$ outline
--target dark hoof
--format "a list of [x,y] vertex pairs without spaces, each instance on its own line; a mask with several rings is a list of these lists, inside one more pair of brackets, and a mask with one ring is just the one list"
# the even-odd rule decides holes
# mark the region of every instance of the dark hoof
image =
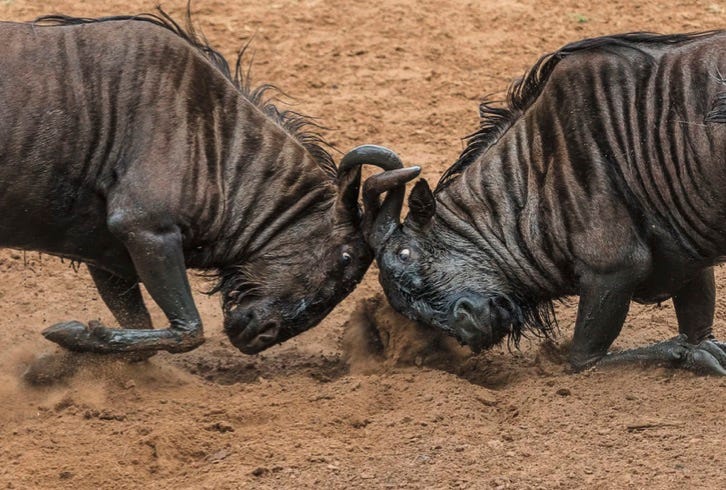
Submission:
[[108,329],[96,322],[92,322],[88,327],[82,323],[77,321],[70,321],[56,324],[44,330],[42,333],[45,338],[57,344],[66,349],[77,352],[96,352],[100,353],[107,352],[109,350],[104,348],[107,338]]
[[691,348],[687,354],[687,361],[693,369],[715,375],[726,376],[726,350],[720,344],[710,340],[706,340],[695,346],[690,346]]

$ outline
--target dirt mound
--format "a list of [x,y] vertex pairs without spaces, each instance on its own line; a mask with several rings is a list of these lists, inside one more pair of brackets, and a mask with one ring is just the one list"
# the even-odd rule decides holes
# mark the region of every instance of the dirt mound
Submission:
[[437,330],[425,327],[403,317],[390,306],[381,293],[373,297],[360,300],[350,318],[344,325],[344,332],[342,342],[344,357],[350,366],[353,373],[369,373],[396,366],[425,366],[442,369],[453,369],[461,364],[471,353],[468,348],[460,347],[456,340]]

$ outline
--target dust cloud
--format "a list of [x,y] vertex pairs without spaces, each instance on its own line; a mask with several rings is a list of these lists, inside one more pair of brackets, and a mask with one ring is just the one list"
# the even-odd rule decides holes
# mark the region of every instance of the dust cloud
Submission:
[[392,367],[411,365],[432,367],[446,370],[451,367],[458,365],[472,354],[469,349],[462,347],[452,338],[434,329],[425,327],[398,314],[388,303],[381,294],[361,300],[345,325],[343,340],[343,353],[352,373],[365,374],[380,372]]

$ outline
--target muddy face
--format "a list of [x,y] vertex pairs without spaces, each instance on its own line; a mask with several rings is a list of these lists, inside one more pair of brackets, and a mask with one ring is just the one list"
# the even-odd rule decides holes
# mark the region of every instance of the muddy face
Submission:
[[464,242],[435,220],[435,200],[427,184],[422,179],[415,187],[409,200],[410,212],[402,226],[389,219],[386,225],[379,219],[379,225],[387,227],[370,236],[380,270],[380,282],[390,303],[397,311],[411,319],[444,330],[476,352],[498,343],[512,331],[512,326],[521,315],[516,305],[502,290],[500,277],[495,271],[486,269],[486,257],[478,251],[473,251],[470,243]]
[[341,301],[353,291],[364,275],[373,258],[371,249],[366,245],[360,232],[350,230],[347,238],[324,248],[325,243],[304,252],[299,251],[286,254],[283,249],[276,254],[271,252],[265,256],[242,267],[234,281],[230,281],[230,288],[223,292],[225,317],[224,329],[233,345],[245,354],[254,354],[297,335],[316,325]]
[[436,245],[439,241],[403,224],[380,249],[377,257],[380,270],[380,282],[391,304],[395,309],[409,318],[445,331],[476,352],[496,344],[511,332],[511,326],[516,316],[516,306],[503,295],[496,294],[492,279],[483,275],[480,268],[474,269],[470,259],[463,255]]
[[224,329],[233,344],[245,354],[255,354],[301,333],[316,325],[355,288],[362,278],[373,259],[373,252],[366,242],[364,229],[371,220],[361,214],[358,201],[362,166],[368,163],[393,173],[402,168],[402,163],[394,153],[385,148],[372,145],[365,145],[356,148],[342,158],[338,170],[337,193],[328,204],[309,210],[294,223],[278,232],[252,257],[248,257],[244,263],[220,271],[220,282],[216,289],[223,294]]

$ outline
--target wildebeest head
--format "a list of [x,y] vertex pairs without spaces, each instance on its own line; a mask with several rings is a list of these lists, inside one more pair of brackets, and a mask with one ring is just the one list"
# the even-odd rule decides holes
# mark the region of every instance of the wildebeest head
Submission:
[[337,189],[319,189],[312,192],[328,192],[333,199],[319,199],[292,220],[291,224],[264,240],[264,246],[245,260],[244,265],[223,268],[218,289],[222,293],[225,318],[224,328],[232,343],[244,353],[253,354],[286,340],[316,325],[343,299],[351,292],[362,278],[373,259],[373,252],[366,243],[362,229],[365,218],[360,212],[358,201],[362,165],[370,164],[392,172],[403,166],[390,150],[372,145],[366,145],[355,149],[344,156],[338,169]]
[[[488,259],[486,251],[465,238],[437,215],[437,202],[426,181],[422,179],[414,187],[409,198],[409,214],[401,225],[399,220],[404,190],[402,186],[395,189],[395,182],[386,181],[386,175],[394,172],[385,172],[367,179],[364,189],[364,200],[367,214],[375,215],[367,237],[375,253],[380,270],[380,281],[391,304],[396,310],[413,320],[445,330],[476,352],[499,342],[508,335],[514,335],[516,340],[528,313],[520,307],[507,287],[507,281]],[[378,195],[388,191],[387,200],[395,193],[396,206],[378,206]]]

